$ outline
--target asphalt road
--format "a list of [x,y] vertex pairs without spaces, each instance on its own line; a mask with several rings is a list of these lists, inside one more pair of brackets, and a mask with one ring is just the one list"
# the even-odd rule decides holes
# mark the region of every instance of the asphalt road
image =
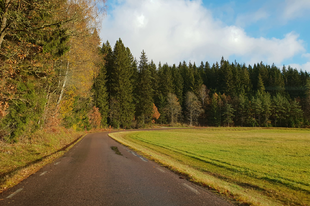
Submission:
[[[50,206],[76,206],[80,205],[85,206],[96,206],[94,205],[106,206],[113,205],[118,206],[160,206],[189,205],[197,206],[201,205],[220,206],[227,206],[231,205],[226,201],[205,189],[191,183],[159,165],[140,156],[108,137],[107,133],[98,133],[88,135],[61,158],[57,159],[54,163],[47,165],[35,174],[31,176],[16,186],[0,194],[0,205],[3,206],[9,205]],[[123,155],[118,155],[110,148],[115,145]]]

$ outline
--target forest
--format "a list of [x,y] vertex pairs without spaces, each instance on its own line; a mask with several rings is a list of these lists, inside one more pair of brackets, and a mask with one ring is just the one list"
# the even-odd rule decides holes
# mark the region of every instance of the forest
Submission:
[[310,84],[309,73],[283,66],[282,70],[273,65],[266,65],[261,62],[253,65],[240,64],[236,62],[231,63],[223,58],[211,66],[208,62],[203,62],[198,66],[194,63],[179,62],[178,66],[159,63],[157,67],[151,59],[149,63],[146,53],[142,51],[139,62],[134,59],[129,48],[125,47],[120,38],[112,49],[109,42],[104,43],[101,49],[105,63],[94,82],[94,101],[101,114],[102,120],[102,125],[111,125],[117,128],[130,128],[143,127],[149,123],[170,124],[174,125],[181,124],[200,126],[236,126],[259,127],[305,127],[309,125]]
[[70,128],[76,130],[90,130],[94,128],[142,128],[157,124],[201,126],[286,127],[308,127],[310,120],[310,82],[309,73],[288,67],[278,68],[274,65],[267,65],[262,62],[252,65],[247,65],[228,61],[223,58],[212,65],[207,62],[202,62],[198,65],[185,61],[174,65],[160,64],[156,65],[142,50],[139,62],[119,38],[113,48],[108,41],[101,45],[98,33],[100,18],[104,12],[104,1],[86,0],[69,1],[65,0],[44,1],[34,0],[17,1],[11,0],[0,0],[0,119],[0,139],[9,142],[16,142],[39,130],[51,131],[56,127]]

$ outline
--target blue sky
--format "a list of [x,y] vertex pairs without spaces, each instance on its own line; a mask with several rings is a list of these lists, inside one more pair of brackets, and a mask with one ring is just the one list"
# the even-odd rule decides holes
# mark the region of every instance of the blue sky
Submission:
[[130,48],[134,56],[138,59],[142,50],[146,52],[148,58],[156,63],[161,62],[171,64],[185,60],[200,64],[201,61],[213,63],[223,57],[231,61],[235,60],[240,63],[252,64],[262,61],[267,64],[274,64],[280,67],[284,64],[299,69],[310,71],[310,0],[190,0],[119,0],[107,1],[107,14],[103,20],[100,35],[102,42],[108,40],[113,47],[118,38],[122,39],[125,45]]

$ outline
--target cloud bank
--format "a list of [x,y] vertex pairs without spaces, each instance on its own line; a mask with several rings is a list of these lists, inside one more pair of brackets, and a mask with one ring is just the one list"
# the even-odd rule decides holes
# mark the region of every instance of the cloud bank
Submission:
[[[241,63],[251,64],[263,61],[264,63],[281,65],[283,61],[306,52],[303,41],[299,39],[299,35],[293,32],[285,34],[282,39],[274,38],[269,39],[265,38],[254,38],[248,35],[241,26],[229,26],[220,21],[213,18],[211,11],[202,6],[202,2],[198,0],[142,0],[123,0],[115,4],[110,12],[102,23],[101,36],[102,41],[109,40],[110,44],[113,46],[118,38],[121,38],[126,46],[130,48],[135,57],[139,58],[142,50],[145,50],[149,60],[153,59],[155,63],[161,62],[171,64],[175,63],[177,64],[181,61],[187,61],[195,62],[200,64],[200,61],[208,61],[212,63],[220,60],[222,56],[226,59],[234,58]],[[262,18],[266,18],[266,14],[257,13],[257,15],[252,21],[256,21]]]

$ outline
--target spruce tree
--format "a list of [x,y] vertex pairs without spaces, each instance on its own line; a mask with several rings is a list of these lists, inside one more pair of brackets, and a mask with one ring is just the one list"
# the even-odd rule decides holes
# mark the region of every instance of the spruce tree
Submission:
[[108,112],[109,108],[108,93],[106,87],[106,81],[107,83],[106,76],[106,69],[104,65],[102,65],[101,70],[100,68],[99,74],[94,81],[93,90],[94,88],[94,96],[95,106],[98,108],[101,115],[101,124],[104,126],[108,125],[107,124]]
[[259,98],[261,100],[262,104],[262,119],[261,126],[265,126],[267,127],[269,126],[271,122],[270,123],[271,107],[271,97],[269,93],[264,92],[260,92],[257,94],[257,98]]
[[149,69],[151,74],[151,82],[152,92],[153,90],[152,95],[152,97],[154,101],[155,104],[155,106],[158,98],[158,87],[159,85],[158,72],[156,68],[156,66],[153,61],[152,59],[149,65]]
[[248,111],[247,113],[248,105],[248,101],[247,97],[243,94],[240,94],[238,97],[237,101],[236,114],[236,119],[240,126],[245,126],[246,122],[248,118]]
[[242,68],[241,75],[241,79],[242,91],[247,95],[249,95],[250,94],[252,90],[252,86],[250,78],[250,75],[248,70],[245,66],[243,67]]
[[195,77],[194,68],[191,62],[190,61],[188,67],[185,67],[186,70],[185,75],[183,78],[184,80],[184,95],[187,94],[188,91],[193,92],[195,91]]
[[262,79],[262,77],[259,73],[258,77],[257,86],[256,85],[257,90],[257,94],[258,93],[262,94],[265,90],[264,83]]
[[234,114],[235,110],[233,108],[231,104],[227,103],[224,106],[223,119],[223,123],[227,125],[229,128],[230,124],[234,123],[233,122],[233,117],[235,116]]
[[[110,44],[109,41],[106,41],[106,43],[103,43],[101,50],[102,54],[103,53],[105,69],[106,71],[106,87],[108,95],[108,102],[112,101],[111,100],[112,86],[112,81],[113,61],[113,52]],[[110,105],[109,103],[108,105]]]
[[219,126],[221,125],[220,110],[219,100],[220,98],[218,94],[216,93],[215,92],[212,96],[210,104],[210,108],[208,118],[209,116],[209,122],[214,126]]
[[183,83],[184,81],[182,76],[180,72],[180,65],[179,68],[176,68],[175,65],[173,65],[172,70],[173,80],[174,92],[179,100],[181,106],[182,104],[183,106]]
[[230,66],[228,61],[226,61],[222,58],[221,62],[220,75],[220,91],[228,95],[232,96],[234,91],[234,85],[235,87],[233,80],[233,75],[232,71],[231,66]]
[[151,83],[151,74],[146,55],[144,51],[144,49],[141,54],[139,65],[139,70],[137,88],[140,88],[137,90],[138,94],[138,102],[136,106],[136,113],[138,118],[141,119],[143,125],[146,123],[150,123],[151,121],[153,110],[152,86]]
[[198,92],[200,88],[203,83],[203,82],[200,71],[199,72],[199,68],[196,67],[195,62],[193,66],[194,78],[194,86],[193,90],[196,95],[198,95]]
[[113,107],[113,111],[110,109],[113,113],[115,118],[112,117],[112,121],[116,127],[121,126],[125,128],[129,128],[134,117],[133,91],[132,83],[131,79],[132,73],[132,63],[130,58],[131,52],[127,49],[126,49],[121,39],[116,42],[113,53],[113,69],[111,73],[112,88],[111,89],[111,96]]
[[210,74],[211,68],[209,63],[208,60],[205,64],[203,76],[202,77],[204,84],[205,85],[209,88],[210,88],[210,85],[208,85],[209,78],[208,78],[209,76],[208,75]]

